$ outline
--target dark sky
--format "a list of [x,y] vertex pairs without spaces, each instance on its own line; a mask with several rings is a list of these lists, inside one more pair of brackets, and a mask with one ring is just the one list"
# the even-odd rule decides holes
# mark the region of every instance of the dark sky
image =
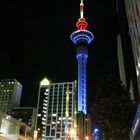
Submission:
[[[0,78],[15,78],[20,81],[23,86],[22,100],[21,105],[24,106],[35,106],[39,83],[40,80],[45,76],[54,82],[59,82],[72,81],[77,79],[77,63],[75,55],[75,45],[71,42],[69,37],[72,32],[76,30],[75,24],[79,17],[79,0],[60,0],[62,1],[54,0],[47,0],[43,1],[36,0],[20,1],[13,3],[10,1],[3,0],[0,5],[1,13],[1,36],[0,67]],[[115,4],[114,0],[84,0],[85,8],[85,16],[89,25],[88,28],[94,35],[96,37],[89,47],[89,55],[87,68],[88,86],[88,95],[93,99],[96,92],[96,87],[97,83],[107,75],[116,73],[117,69],[116,50],[116,38],[115,34],[116,22]]]

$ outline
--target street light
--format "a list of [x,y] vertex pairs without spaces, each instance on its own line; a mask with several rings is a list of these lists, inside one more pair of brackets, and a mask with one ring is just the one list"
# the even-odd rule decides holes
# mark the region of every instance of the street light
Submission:
[[74,129],[72,127],[69,132],[71,136],[74,136],[76,133]]
[[38,131],[35,130],[34,133],[34,140],[37,140],[37,137]]
[[71,128],[68,133],[70,135],[71,139],[75,138],[76,136],[76,130],[73,128]]
[[89,137],[87,136],[84,138],[87,140],[89,140]]

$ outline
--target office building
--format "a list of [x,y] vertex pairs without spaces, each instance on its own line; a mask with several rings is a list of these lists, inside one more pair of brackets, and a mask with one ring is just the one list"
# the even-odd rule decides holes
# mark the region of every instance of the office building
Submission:
[[[124,0],[126,12],[127,18],[129,29],[129,33],[131,40],[132,48],[133,52],[134,60],[136,75],[137,82],[138,88],[138,94],[137,98],[135,98],[139,103],[140,95],[140,1],[136,0]],[[132,128],[130,138],[131,140],[135,140],[140,139],[140,125],[139,120],[140,108],[138,103],[136,102],[138,105],[137,111],[135,117]]]
[[14,107],[13,109],[12,116],[18,120],[24,123],[29,126],[34,130],[35,128],[36,114],[36,108],[34,107]]
[[15,79],[1,79],[0,82],[0,111],[5,112],[9,114],[12,113],[13,107],[17,107],[20,106],[21,95],[22,89],[22,85]]
[[119,68],[120,78],[122,82],[128,90],[130,93],[131,99],[132,99],[134,103],[138,104],[139,100],[139,93],[138,88],[137,77],[135,69],[134,55],[133,52],[133,46],[131,42],[131,35],[129,29],[129,25],[128,27],[129,21],[128,23],[125,7],[125,2],[120,0],[116,0],[117,21],[117,44],[118,58],[118,62]]
[[139,97],[140,95],[140,1],[136,0],[124,0],[125,4],[126,11],[128,22],[129,28],[129,32],[131,40],[132,47],[134,59],[136,72],[137,79],[139,92]]
[[[37,110],[37,123],[36,130],[39,130],[41,135],[42,140],[62,140],[76,137],[76,129],[77,125],[76,118],[76,83],[74,82],[54,83],[50,83],[45,79],[40,83],[39,94]],[[46,80],[46,85],[45,83]]]

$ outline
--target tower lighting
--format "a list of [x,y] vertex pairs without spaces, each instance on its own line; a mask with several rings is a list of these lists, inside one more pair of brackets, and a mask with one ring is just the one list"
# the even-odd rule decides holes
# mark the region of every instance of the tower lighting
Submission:
[[90,44],[94,38],[93,34],[89,31],[87,29],[88,23],[87,23],[85,18],[84,17],[84,5],[83,0],[81,0],[80,5],[80,17],[77,22],[76,24],[77,30],[73,32],[70,36],[70,38],[75,45],[76,43],[76,54],[78,65],[78,111],[80,112],[84,112],[82,113],[87,114],[87,83],[86,78],[87,80],[86,71],[86,67],[88,56],[88,44]]

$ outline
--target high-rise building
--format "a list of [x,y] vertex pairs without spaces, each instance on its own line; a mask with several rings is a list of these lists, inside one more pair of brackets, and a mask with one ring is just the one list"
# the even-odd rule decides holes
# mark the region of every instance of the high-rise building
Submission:
[[15,79],[1,79],[0,82],[0,111],[5,112],[9,114],[12,113],[13,107],[17,107],[20,106],[21,95],[22,89],[22,85]]
[[86,67],[88,56],[88,44],[90,44],[94,37],[92,33],[86,29],[88,25],[85,18],[84,17],[84,7],[83,0],[81,0],[80,7],[80,17],[77,23],[76,22],[77,30],[72,33],[70,37],[73,43],[76,44],[76,54],[78,65],[78,111],[80,112],[84,112],[82,113],[87,114],[87,90],[86,71]]
[[118,58],[118,62],[119,68],[120,78],[122,82],[127,88],[130,93],[131,98],[137,105],[139,101],[139,95],[136,71],[135,70],[135,64],[134,60],[133,47],[131,41],[131,35],[129,30],[127,17],[125,7],[125,2],[121,0],[116,0],[117,22],[116,21],[117,25],[117,42]]
[[[140,97],[140,1],[138,0],[124,0],[126,12],[127,18],[129,29],[129,33],[131,40],[133,54],[134,58],[134,62],[135,66],[136,76],[138,88],[137,104],[138,104]],[[140,105],[138,105],[137,111],[135,117],[132,128],[130,135],[130,139],[133,140],[135,140],[140,139],[140,120],[139,122],[140,116]]]
[[129,28],[129,32],[131,40],[133,52],[135,65],[136,72],[138,85],[139,93],[139,97],[140,95],[140,1],[136,0],[124,0],[125,4],[126,11],[128,22]]
[[36,130],[39,130],[41,134],[42,140],[47,140],[45,139],[54,140],[62,140],[70,138],[74,138],[76,135],[76,110],[76,83],[74,82],[54,83],[50,83],[45,79],[40,83],[39,94],[37,110],[37,123]]

